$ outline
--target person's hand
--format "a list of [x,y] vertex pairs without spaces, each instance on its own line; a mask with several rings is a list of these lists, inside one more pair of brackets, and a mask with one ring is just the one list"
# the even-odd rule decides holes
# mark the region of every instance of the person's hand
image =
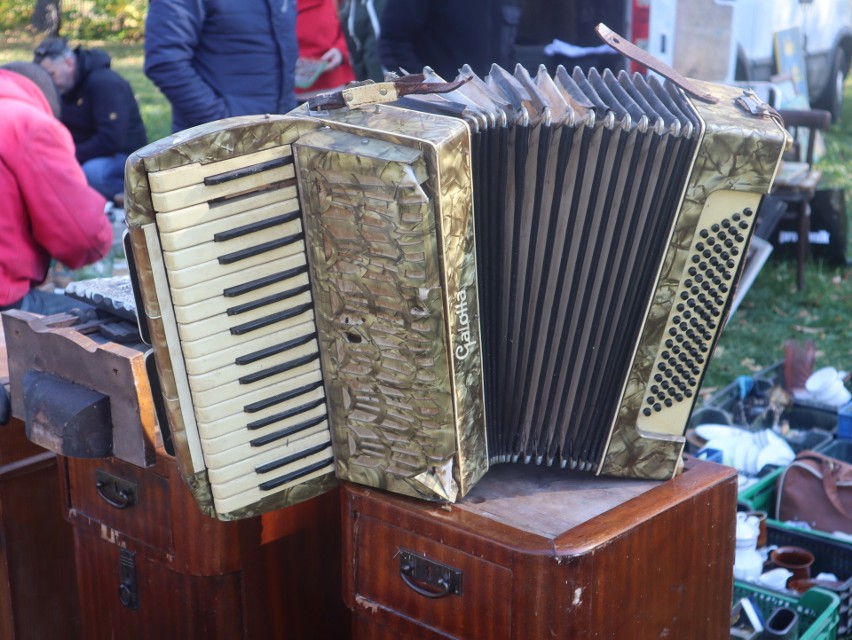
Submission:
[[333,47],[323,54],[320,59],[327,64],[326,70],[332,70],[341,64],[343,60],[343,56],[339,48]]

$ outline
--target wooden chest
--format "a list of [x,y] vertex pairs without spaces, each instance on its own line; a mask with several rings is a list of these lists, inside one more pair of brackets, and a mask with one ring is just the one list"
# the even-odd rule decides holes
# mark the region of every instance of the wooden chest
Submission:
[[73,640],[79,637],[74,557],[71,529],[63,517],[59,498],[56,455],[27,441],[23,422],[13,418],[8,424],[0,425],[0,638],[7,640],[54,638]]
[[340,545],[339,494],[335,491],[292,508],[241,521],[222,522],[200,514],[172,459],[161,454],[154,466],[144,469],[114,458],[95,459],[59,458],[67,518],[73,524],[83,637],[150,640],[156,638],[205,639],[312,638],[336,640],[349,636],[348,615],[340,597]]
[[709,640],[729,638],[737,475],[733,469],[710,463],[690,462],[685,472],[669,482],[647,482],[592,478],[550,469],[510,465],[494,466],[462,503],[443,508],[347,483],[343,490],[344,558],[344,597],[353,614],[354,639],[445,638],[526,640],[552,638],[699,638]]

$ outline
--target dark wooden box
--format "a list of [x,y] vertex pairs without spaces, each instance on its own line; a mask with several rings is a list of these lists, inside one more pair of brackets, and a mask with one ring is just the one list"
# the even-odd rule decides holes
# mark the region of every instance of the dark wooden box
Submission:
[[339,494],[335,491],[292,508],[241,521],[223,522],[201,515],[178,472],[174,460],[160,453],[156,465],[144,469],[114,458],[84,459],[59,457],[68,520],[73,524],[83,638],[214,640],[308,638],[336,640],[349,637],[349,613],[343,605],[340,590],[340,547]]
[[[600,638],[604,639],[683,638],[720,639],[729,638],[737,481],[734,469],[692,460],[684,473],[666,483],[606,479],[531,466],[495,465],[460,504],[448,506],[429,504],[346,483],[343,490],[344,560],[344,599],[353,612],[353,637],[361,639],[431,638],[500,639]],[[437,597],[451,581],[440,582],[449,569],[461,574],[459,592]]]
[[8,424],[0,425],[0,638],[7,640],[54,638],[73,640],[80,637],[72,530],[63,518],[59,496],[56,455],[27,441],[23,422],[13,418]]

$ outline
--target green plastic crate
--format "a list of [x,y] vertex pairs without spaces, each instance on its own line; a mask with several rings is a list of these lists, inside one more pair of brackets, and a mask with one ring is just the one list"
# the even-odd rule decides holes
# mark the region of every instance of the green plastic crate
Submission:
[[839,598],[835,594],[821,588],[812,588],[801,596],[789,595],[762,588],[750,583],[734,580],[733,603],[744,597],[748,597],[759,610],[766,620],[774,609],[781,606],[791,607],[799,614],[799,640],[836,640],[839,617]]
[[762,478],[756,483],[741,491],[738,495],[738,502],[749,511],[764,511],[772,518],[775,514],[775,507],[778,479],[785,468],[781,467],[771,472]]
[[837,595],[839,599],[839,619],[837,631],[838,638],[850,638],[852,634],[852,543],[818,531],[799,529],[767,518],[767,536],[769,545],[802,547],[814,554],[814,562],[811,568],[811,576],[826,572],[834,574],[838,579],[839,585],[820,587]]

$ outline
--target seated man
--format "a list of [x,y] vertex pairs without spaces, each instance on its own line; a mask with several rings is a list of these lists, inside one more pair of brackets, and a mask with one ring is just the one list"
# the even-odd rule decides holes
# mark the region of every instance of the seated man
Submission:
[[0,70],[0,164],[0,270],[0,311],[13,308],[47,315],[85,306],[69,297],[34,288],[45,279],[52,257],[73,270],[95,262],[109,253],[113,239],[112,226],[104,213],[105,199],[87,184],[85,176],[75,160],[73,142],[67,130],[55,117],[47,96],[56,90],[47,74],[33,63],[16,63]]
[[110,200],[123,193],[124,164],[129,154],[148,143],[146,132],[132,88],[126,80],[110,68],[110,56],[105,52],[97,49],[85,50],[80,47],[72,50],[64,39],[50,36],[35,49],[33,60],[50,74],[60,93],[62,100],[61,119],[72,135],[76,148],[76,155],[90,185]]

